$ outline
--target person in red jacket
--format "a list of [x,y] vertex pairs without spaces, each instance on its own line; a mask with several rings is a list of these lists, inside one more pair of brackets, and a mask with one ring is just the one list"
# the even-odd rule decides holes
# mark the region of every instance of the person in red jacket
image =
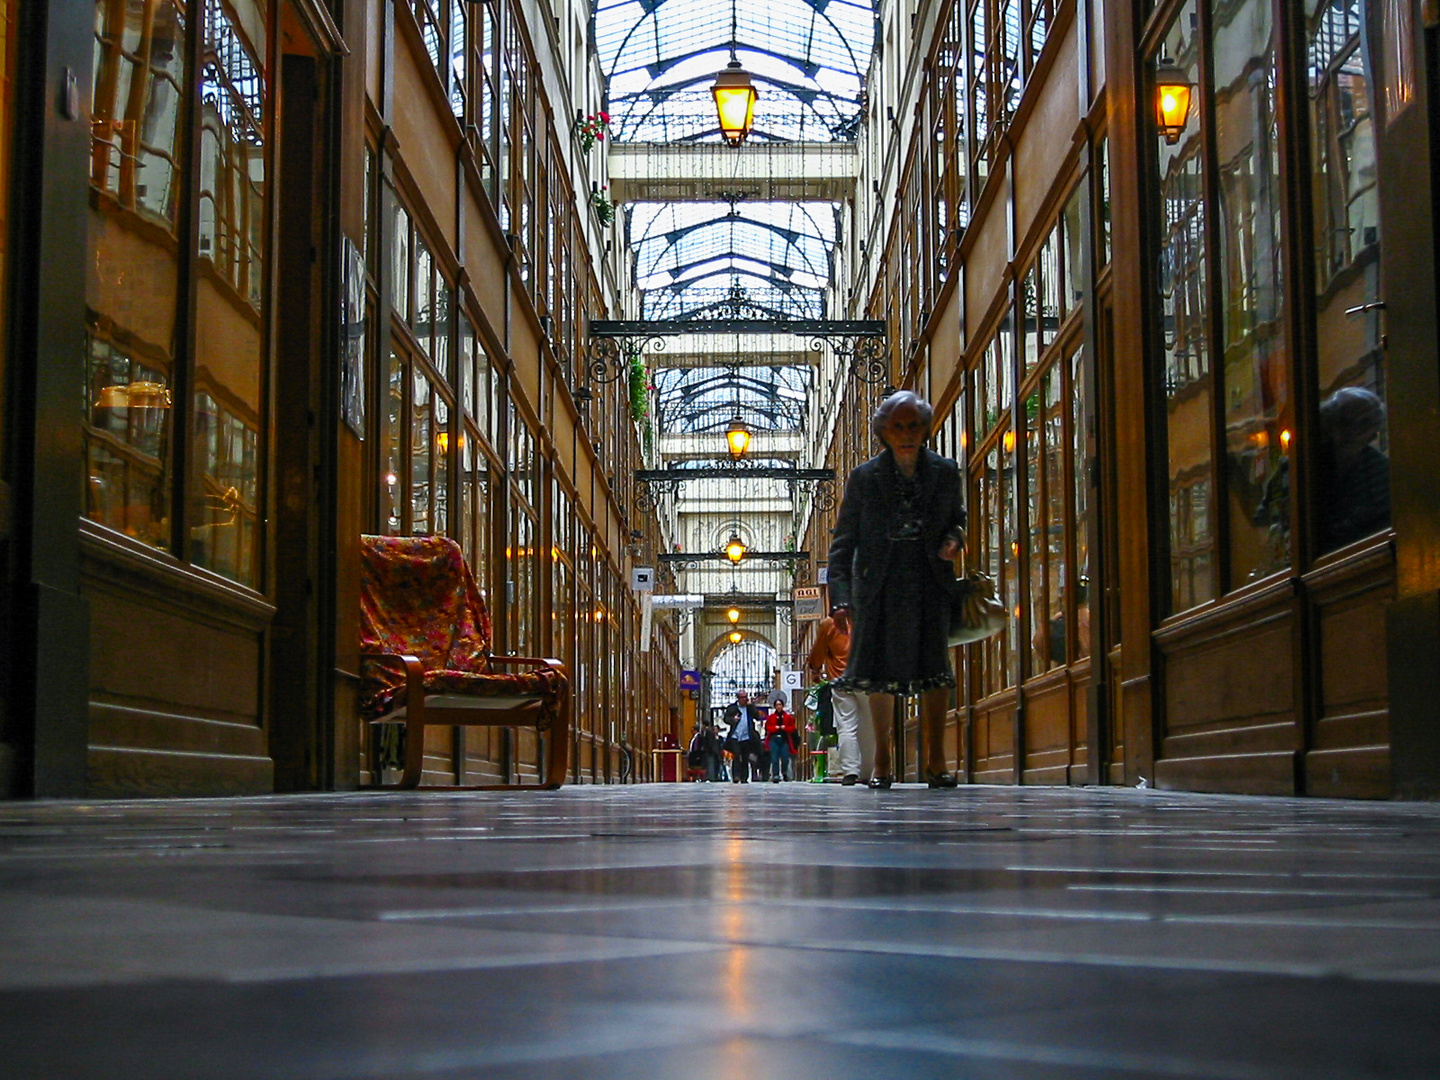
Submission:
[[797,732],[795,715],[785,708],[787,700],[783,693],[776,693],[772,700],[772,709],[765,722],[766,743],[770,756],[771,782],[794,779],[791,763],[796,748]]

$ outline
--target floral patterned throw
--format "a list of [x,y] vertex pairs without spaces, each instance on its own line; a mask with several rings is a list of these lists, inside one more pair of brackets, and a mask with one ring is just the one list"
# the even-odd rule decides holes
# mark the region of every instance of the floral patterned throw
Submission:
[[558,715],[567,686],[564,676],[550,668],[495,672],[490,667],[492,620],[456,541],[440,536],[366,536],[362,536],[360,645],[362,654],[383,653],[389,656],[362,658],[361,712],[367,721],[384,717],[404,702],[405,671],[398,655],[415,655],[425,669],[424,687],[427,692],[492,697],[536,696],[541,699],[537,727],[546,728]]

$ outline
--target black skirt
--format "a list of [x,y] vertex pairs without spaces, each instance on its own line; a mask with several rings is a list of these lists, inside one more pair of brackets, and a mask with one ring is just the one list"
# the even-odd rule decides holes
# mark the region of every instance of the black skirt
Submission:
[[838,688],[855,692],[915,695],[930,689],[956,685],[948,648],[949,597],[938,585],[920,538],[894,541],[885,579],[876,598],[868,604],[858,604],[852,614],[851,650],[845,675],[835,683]]

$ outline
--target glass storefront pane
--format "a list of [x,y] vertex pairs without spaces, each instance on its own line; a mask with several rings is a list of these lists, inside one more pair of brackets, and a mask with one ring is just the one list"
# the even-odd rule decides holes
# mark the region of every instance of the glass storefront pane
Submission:
[[1083,347],[1071,357],[1069,400],[1071,412],[1073,496],[1071,515],[1073,526],[1073,563],[1069,568],[1069,579],[1074,581],[1075,611],[1075,659],[1088,656],[1090,648],[1090,604],[1089,589],[1091,576],[1089,518],[1089,453],[1085,410],[1088,390]]
[[[981,545],[976,557],[981,570],[990,577],[998,590],[1002,575],[1000,505],[1002,496],[1000,447],[993,444],[985,459],[979,479],[977,500],[982,512],[978,533]],[[1003,686],[1003,635],[996,635],[982,642],[984,675],[983,695],[996,694]]]
[[493,570],[491,554],[492,548],[491,464],[487,456],[477,448],[475,459],[475,470],[470,487],[473,492],[474,508],[474,547],[471,565],[481,595],[488,599],[492,594]]
[[1088,275],[1085,263],[1081,219],[1081,188],[1077,187],[1066,204],[1062,220],[1063,232],[1063,268],[1064,284],[1060,290],[1065,311],[1070,311],[1081,306],[1088,283]]
[[411,327],[425,352],[433,358],[431,338],[434,329],[433,280],[433,260],[428,248],[417,227],[414,238],[414,262],[413,266],[415,307]]
[[431,454],[432,424],[431,389],[428,378],[416,371],[412,376],[410,468],[411,485],[410,498],[411,513],[410,534],[415,535],[432,533]]
[[437,273],[435,279],[435,310],[431,348],[431,355],[436,372],[445,383],[454,386],[455,376],[450,365],[450,317],[453,301],[453,292],[444,279]]
[[403,359],[392,350],[390,354],[386,385],[385,470],[384,478],[385,492],[386,532],[392,536],[403,533],[403,446],[405,415],[404,407],[406,370]]
[[1108,136],[1102,136],[1098,143],[1095,160],[1099,173],[1097,188],[1098,189],[1099,211],[1096,216],[1096,225],[1099,242],[1099,255],[1098,264],[1102,267],[1109,264],[1111,260],[1111,199],[1110,164],[1108,146]]
[[449,466],[451,442],[449,403],[437,394],[434,400],[434,423],[435,427],[434,444],[435,452],[433,501],[433,531],[437,534],[449,534]]
[[258,517],[259,433],[262,424],[267,230],[269,207],[269,81],[266,66],[269,11],[263,0],[238,0],[232,5],[206,0],[200,94],[200,209],[194,382],[195,400],[189,548],[191,561],[251,586],[259,586],[258,545],[252,540]]
[[1026,546],[1028,617],[1025,621],[1031,647],[1028,671],[1032,676],[1048,669],[1046,644],[1050,619],[1047,596],[1047,525],[1043,481],[1042,459],[1045,419],[1041,413],[1041,394],[1032,392],[1024,401],[1025,425],[1025,504],[1029,540]]
[[1041,284],[1038,263],[1031,268],[1022,281],[1020,293],[1020,347],[1024,373],[1023,377],[1027,377],[1037,366],[1043,346],[1041,335],[1039,315]]
[[1067,643],[1071,629],[1067,619],[1067,595],[1072,579],[1072,569],[1066,561],[1065,526],[1065,506],[1066,498],[1064,460],[1068,450],[1065,437],[1066,405],[1062,392],[1064,359],[1046,371],[1042,385],[1045,477],[1045,521],[1044,540],[1047,570],[1047,618],[1045,652],[1048,667],[1061,666],[1067,662]]
[[473,560],[475,548],[474,491],[474,462],[477,449],[476,440],[472,432],[462,424],[459,449],[459,470],[458,485],[459,497],[458,520],[456,531],[457,538],[473,568]]
[[483,427],[483,420],[476,416],[475,397],[475,333],[467,317],[462,314],[458,321],[459,327],[457,351],[459,372],[458,377],[460,392],[460,407],[463,414]]
[[393,206],[392,233],[392,294],[391,301],[394,312],[401,319],[409,323],[411,310],[410,221],[409,215],[397,200]]
[[1014,489],[1017,451],[1013,428],[1007,427],[1002,434],[1003,465],[998,482],[1000,552],[1004,561],[998,587],[1000,595],[1010,615],[1005,633],[1001,635],[1005,643],[1004,672],[1004,687],[1014,686],[1018,683],[1023,614],[1020,604],[1019,576],[1020,546],[1016,519],[1016,502],[1018,497]]
[[[1211,347],[1208,334],[1210,312],[1205,245],[1206,228],[1202,162],[1204,149],[1198,108],[1192,108],[1186,127],[1172,144],[1156,137],[1159,159],[1160,224],[1159,278],[1163,335],[1161,360],[1167,425],[1167,470],[1170,498],[1171,607],[1176,612],[1214,598],[1217,589],[1211,573],[1215,540],[1208,512],[1213,454]],[[1195,28],[1195,4],[1193,0],[1179,10],[1161,46],[1161,55],[1185,72],[1192,85],[1200,85],[1199,37]]]
[[1041,249],[1038,262],[1039,282],[1038,316],[1039,320],[1039,346],[1043,350],[1053,343],[1066,311],[1061,283],[1060,251],[1062,227],[1058,222]]
[[1284,323],[1286,300],[1282,277],[1281,198],[1275,56],[1279,46],[1269,0],[1248,0],[1244,4],[1216,6],[1214,17],[1215,137],[1219,155],[1220,275],[1224,302],[1223,335],[1226,475],[1228,491],[1229,586],[1235,588],[1289,566],[1288,445],[1294,423]]
[[[89,257],[86,261],[87,343],[82,443],[87,465],[84,507],[86,516],[154,547],[169,548],[173,542],[170,507],[173,489],[172,390],[178,303],[178,217],[187,151],[180,123],[187,91],[188,7],[168,2],[145,8],[102,2],[96,4],[90,173]],[[6,95],[11,84],[7,49]]]
[[[1317,434],[1315,510],[1317,551],[1324,553],[1372,535],[1390,525],[1390,494],[1385,413],[1387,386],[1381,310],[1364,307],[1381,301],[1380,250],[1382,235],[1376,184],[1377,168],[1371,73],[1375,68],[1367,47],[1375,38],[1374,27],[1365,28],[1365,5],[1358,0],[1318,0],[1306,22],[1308,90],[1313,206],[1310,241],[1315,260],[1317,365],[1320,428]],[[1356,318],[1345,313],[1360,308]]]

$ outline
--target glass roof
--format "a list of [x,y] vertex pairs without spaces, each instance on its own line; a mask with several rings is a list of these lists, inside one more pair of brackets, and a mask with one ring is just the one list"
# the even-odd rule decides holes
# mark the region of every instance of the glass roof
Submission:
[[632,211],[631,226],[636,282],[643,294],[642,317],[649,319],[729,318],[823,318],[824,288],[830,279],[831,257],[838,229],[838,206],[825,203],[756,203],[741,207],[718,203],[637,204]]
[[738,412],[753,431],[791,431],[804,426],[812,369],[801,366],[749,366],[736,368],[668,368],[655,372],[658,430],[668,433],[691,433],[723,431]]
[[595,9],[595,41],[607,82],[607,108],[612,119],[613,139],[636,142],[718,141],[720,137],[708,85],[728,62],[732,46],[759,90],[764,107],[757,110],[753,141],[828,141],[853,139],[861,108],[863,78],[875,43],[876,27],[873,5],[853,0],[733,0],[725,7],[708,0],[598,0]]
[[641,317],[645,319],[825,319],[825,297],[821,291],[796,287],[788,282],[750,272],[737,266],[726,278],[707,277],[647,291],[642,296]]
[[[734,55],[750,74],[760,94],[748,146],[734,152],[752,154],[756,143],[854,141],[863,110],[865,77],[876,44],[877,24],[873,0],[632,0],[594,0],[594,38],[604,74],[612,143],[716,143],[721,140],[709,86]],[[827,202],[737,202],[635,203],[627,208],[641,319],[823,319],[841,218],[839,204]],[[665,433],[722,431],[737,411],[755,430],[795,430],[804,426],[812,377],[809,367],[764,365],[752,355],[732,366],[656,369],[658,431]]]
[[631,213],[631,236],[636,258],[636,283],[643,291],[716,272],[708,265],[723,258],[744,260],[746,269],[804,287],[819,289],[827,284],[830,274],[830,253],[836,240],[836,206],[823,203],[776,203],[746,204],[743,210],[715,203],[638,204]]

